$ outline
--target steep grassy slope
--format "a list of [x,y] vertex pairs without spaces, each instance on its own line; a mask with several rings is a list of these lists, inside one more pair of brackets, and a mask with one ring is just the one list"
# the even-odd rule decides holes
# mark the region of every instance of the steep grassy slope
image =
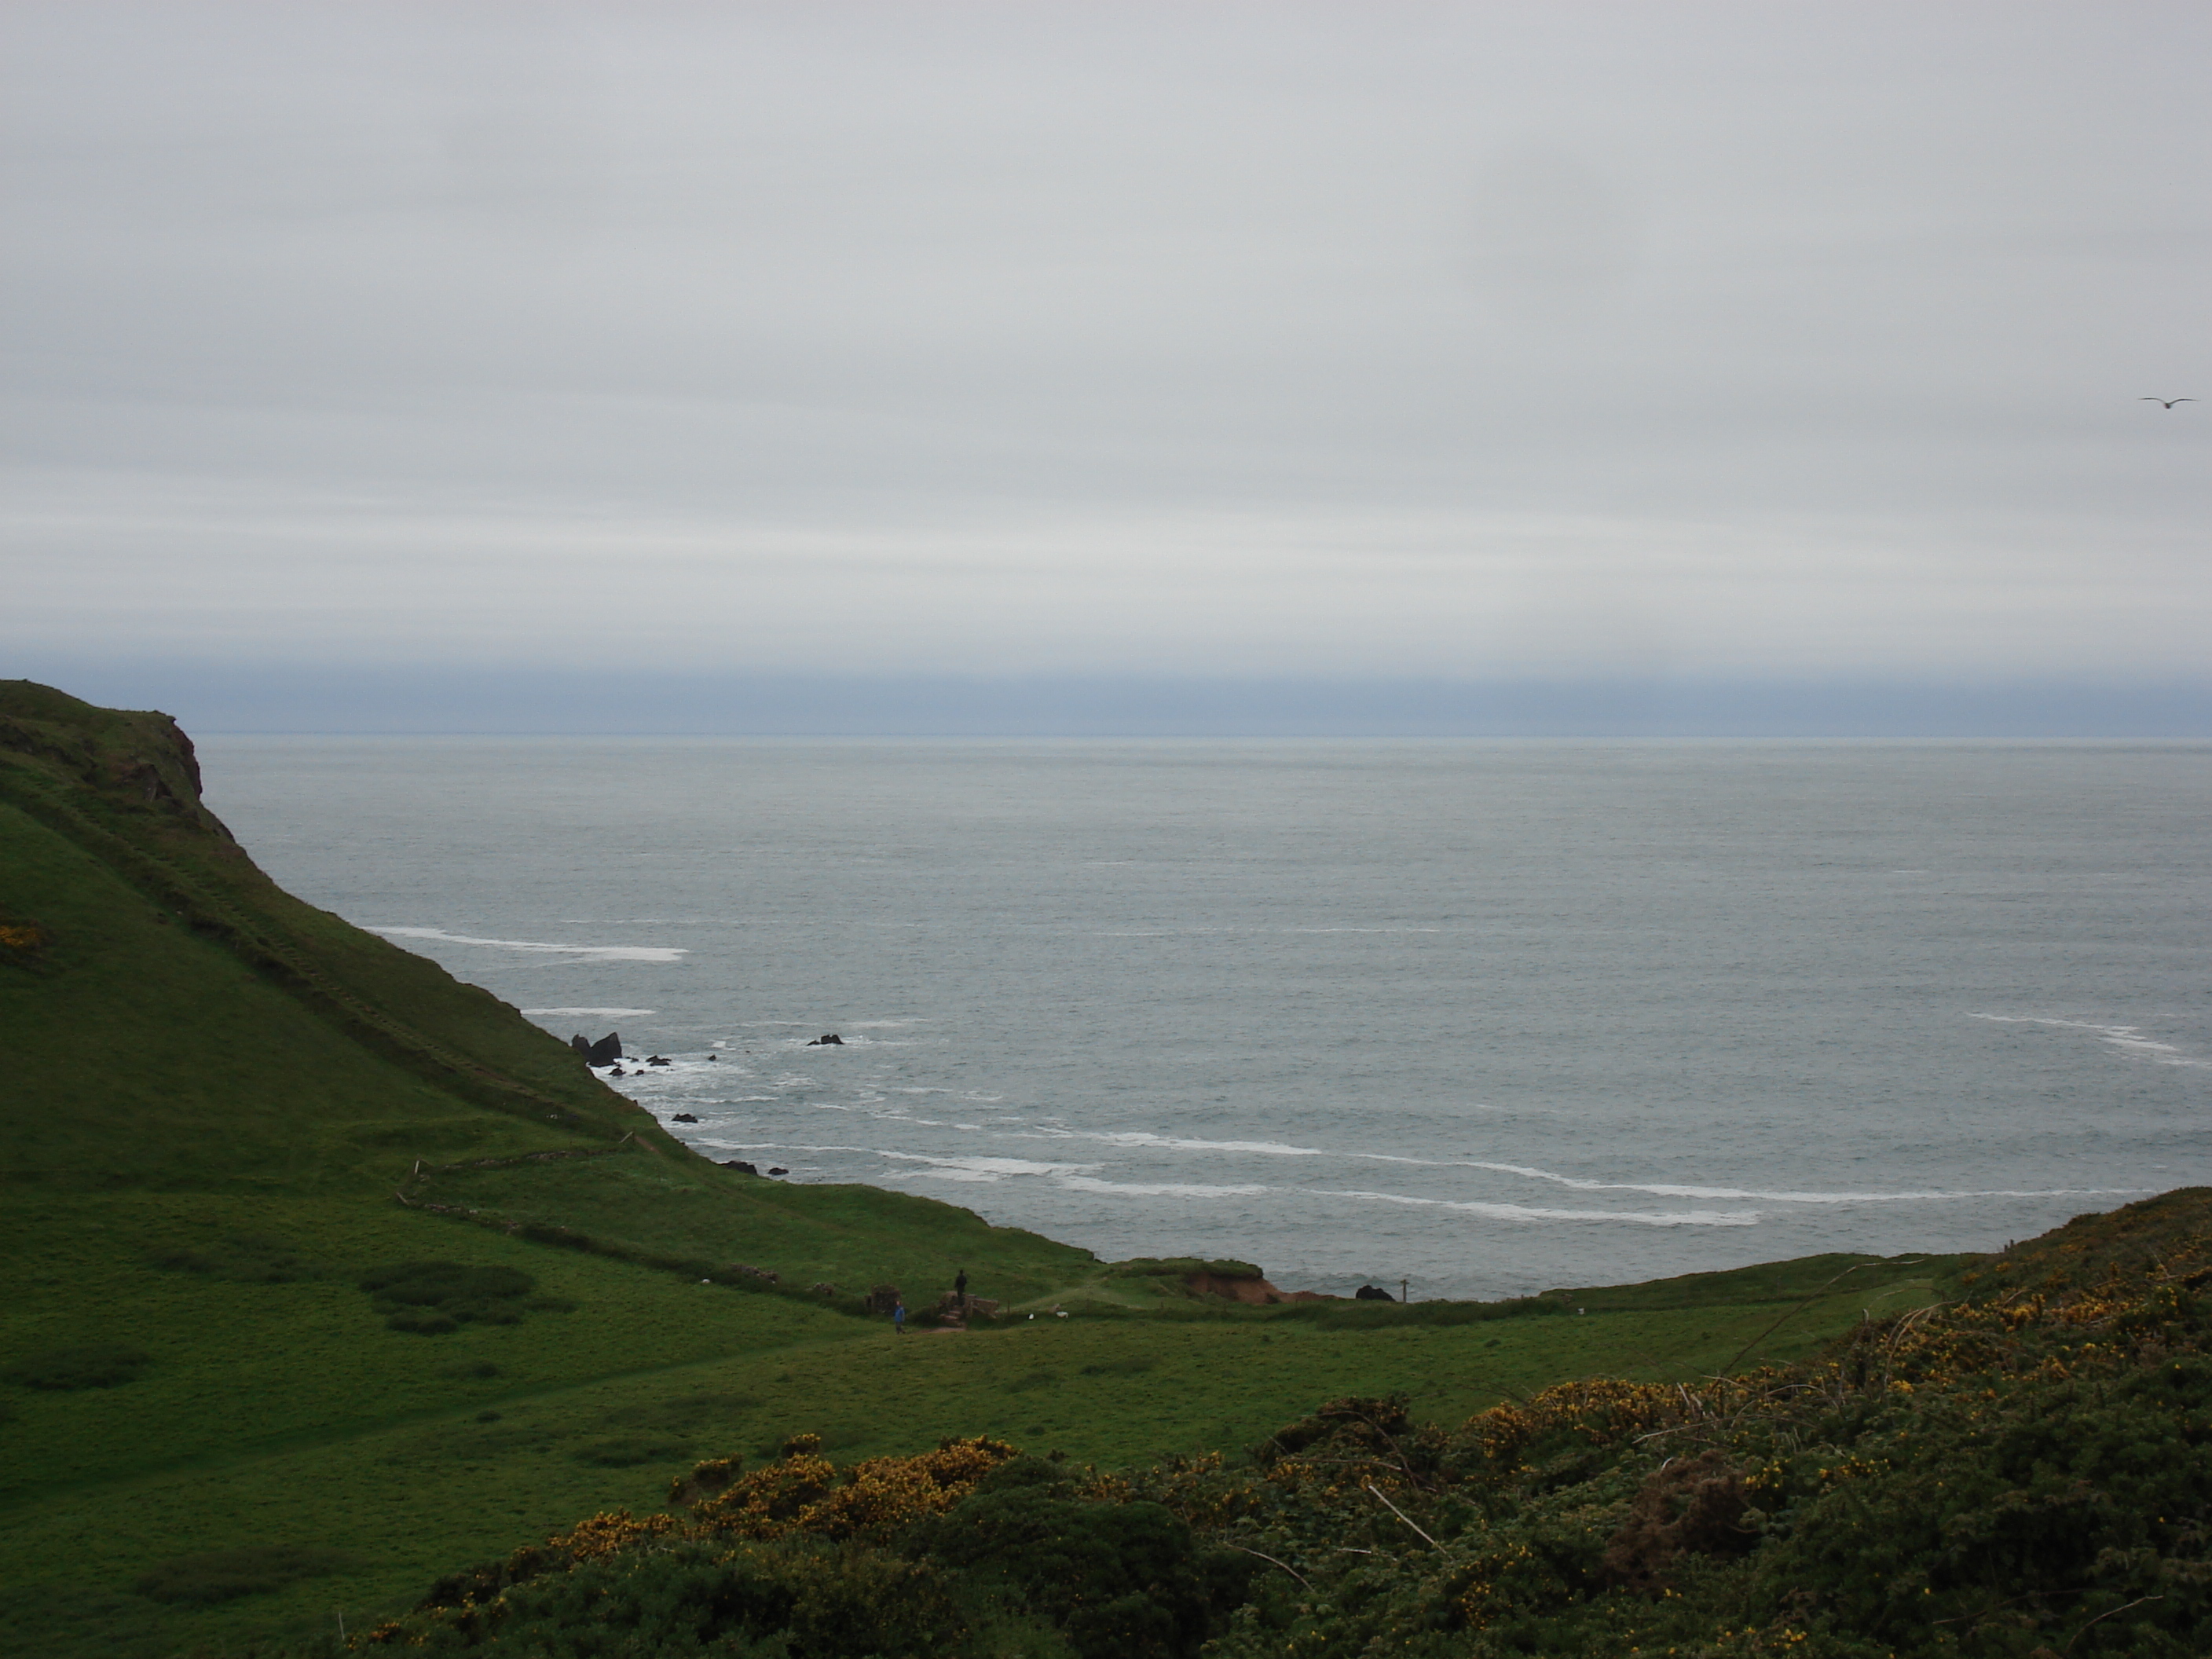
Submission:
[[[930,1200],[860,1188],[787,1187],[726,1170],[690,1153],[511,1007],[276,889],[199,804],[190,744],[164,716],[99,710],[40,686],[0,682],[0,1025],[9,1054],[0,1127],[0,1652],[156,1656],[404,1605],[434,1572],[526,1542],[597,1507],[651,1505],[691,1460],[818,1431],[844,1456],[915,1451],[948,1434],[994,1431],[1109,1466],[1251,1441],[1329,1393],[1399,1389],[1446,1418],[1595,1370],[1668,1380],[1801,1353],[1872,1306],[1920,1305],[1958,1264],[1899,1259],[1834,1280],[1840,1262],[1577,1297],[1587,1316],[1418,1305],[1247,1310],[1191,1304],[1069,1248]],[[889,1279],[918,1304],[964,1264],[983,1292],[1046,1311],[997,1331],[903,1338],[857,1316],[857,1291]]]
[[[319,1536],[362,1522],[312,1469],[404,1467],[378,1439],[407,1425],[501,1409],[495,1402],[877,1333],[852,1316],[855,1302],[726,1288],[612,1255],[544,1248],[492,1224],[395,1202],[398,1189],[432,1203],[441,1165],[507,1159],[502,1193],[550,1226],[635,1233],[673,1257],[803,1267],[849,1286],[896,1273],[943,1276],[955,1245],[1037,1289],[1097,1268],[1087,1254],[982,1223],[966,1212],[891,1194],[787,1190],[698,1159],[543,1033],[485,993],[277,890],[201,806],[189,744],[163,716],[100,711],[41,687],[0,684],[0,1024],[14,1060],[0,1116],[0,1551],[17,1613],[51,1625],[39,1644],[55,1652],[109,1640],[41,1593],[58,1534],[92,1515],[134,1517],[113,1583],[123,1613],[113,1636],[153,1644],[226,1611],[135,1595],[132,1572],[191,1546],[263,1545],[276,1490],[307,1500],[300,1528]],[[536,1283],[447,1332],[398,1329],[358,1281],[371,1270],[425,1260],[514,1271]],[[606,1451],[597,1406],[562,1427],[549,1516],[619,1485],[639,1455],[680,1455],[665,1439]],[[514,1525],[473,1505],[461,1474],[427,1455],[405,1474],[418,1515],[383,1523],[393,1536],[443,1538]],[[67,1357],[100,1349],[137,1358],[96,1385],[69,1386]],[[681,1195],[685,1224],[653,1219]],[[179,1495],[172,1505],[145,1497],[148,1482]]]

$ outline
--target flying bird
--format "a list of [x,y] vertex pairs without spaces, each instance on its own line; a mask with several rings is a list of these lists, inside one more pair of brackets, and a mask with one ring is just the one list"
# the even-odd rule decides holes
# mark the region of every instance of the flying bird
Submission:
[[2150,401],[2160,402],[2165,409],[2170,410],[2179,402],[2199,401],[2195,398],[2187,397],[2167,399],[2153,397],[2139,398],[2138,401]]

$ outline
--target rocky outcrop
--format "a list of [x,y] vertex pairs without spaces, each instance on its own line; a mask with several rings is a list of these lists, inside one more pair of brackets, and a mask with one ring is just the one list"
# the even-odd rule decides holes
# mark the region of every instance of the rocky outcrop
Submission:
[[1364,1285],[1354,1292],[1354,1299],[1366,1301],[1395,1302],[1398,1298],[1384,1289],[1372,1285]]
[[732,1159],[722,1161],[721,1166],[750,1176],[759,1176],[760,1171],[753,1163],[747,1161]]
[[586,1064],[594,1066],[610,1066],[624,1056],[618,1033],[611,1033],[597,1042],[589,1041],[580,1034],[571,1036],[570,1044],[585,1060]]
[[844,1046],[842,1036],[835,1033],[823,1035],[809,1042],[805,1046]]
[[117,800],[167,817],[186,819],[228,842],[231,832],[200,801],[201,778],[192,744],[170,715],[155,711],[120,711],[98,708],[53,689],[27,680],[0,680],[0,749],[32,757]]
[[1270,1305],[1292,1299],[1262,1277],[1236,1277],[1206,1272],[1188,1273],[1183,1281],[1188,1292],[1193,1296],[1217,1297],[1249,1305]]

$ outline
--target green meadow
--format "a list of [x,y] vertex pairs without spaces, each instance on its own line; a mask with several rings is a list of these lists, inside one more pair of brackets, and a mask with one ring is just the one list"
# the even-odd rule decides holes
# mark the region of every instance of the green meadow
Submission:
[[[60,1656],[242,1653],[404,1612],[439,1574],[511,1552],[603,1509],[659,1509],[672,1480],[704,1457],[771,1458],[787,1437],[811,1431],[841,1463],[983,1433],[1105,1469],[1213,1449],[1237,1455],[1330,1396],[1407,1395],[1416,1417],[1443,1425],[1575,1377],[1686,1382],[1804,1358],[1843,1331],[1943,1298],[1969,1259],[1834,1257],[1497,1304],[1314,1303],[1252,1308],[1189,1294],[1176,1264],[1116,1264],[940,1202],[861,1188],[793,1187],[723,1169],[691,1153],[509,1006],[276,889],[200,805],[189,745],[165,717],[97,709],[27,682],[0,683],[0,1021],[12,1056],[1,1127],[0,1651]],[[920,1310],[963,1267],[1008,1312],[969,1330],[892,1329],[861,1305],[870,1285],[896,1284]]]

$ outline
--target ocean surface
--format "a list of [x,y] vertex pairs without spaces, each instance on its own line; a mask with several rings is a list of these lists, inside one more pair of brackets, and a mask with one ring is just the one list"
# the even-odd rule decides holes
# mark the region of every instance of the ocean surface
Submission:
[[1826,1252],[1984,1249],[2154,1191],[2212,1181],[2212,746],[2197,744],[211,738],[200,744],[209,801],[279,883],[498,994],[555,1035],[620,1033],[627,1050],[676,1060],[617,1082],[705,1152],[787,1167],[793,1182],[863,1182],[935,1196],[1113,1256],[1192,1255],[1256,1261],[1285,1289],[1410,1284],[1413,1297],[1494,1297]]

